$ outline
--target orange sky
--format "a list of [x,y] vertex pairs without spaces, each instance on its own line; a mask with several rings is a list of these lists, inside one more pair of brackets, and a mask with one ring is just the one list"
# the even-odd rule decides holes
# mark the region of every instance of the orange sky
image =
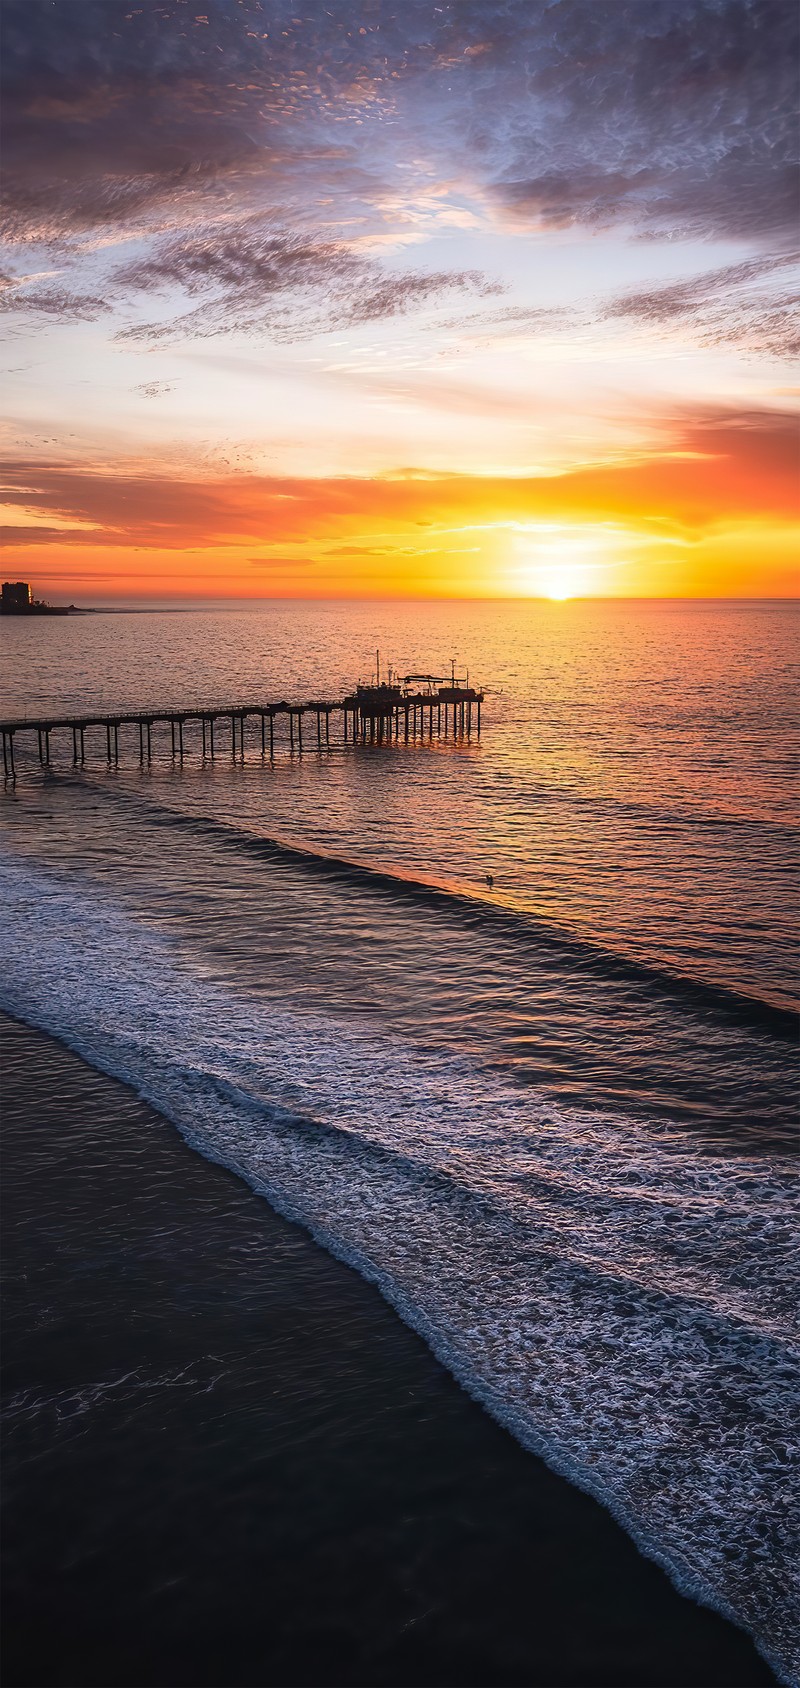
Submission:
[[797,583],[797,485],[794,419],[782,413],[708,414],[675,423],[673,443],[626,461],[541,476],[453,475],[410,470],[386,476],[291,477],[228,473],[200,479],[141,464],[34,464],[24,460],[5,464],[6,488],[21,503],[10,505],[6,572],[29,575],[40,591],[64,596],[147,596],[489,595],[792,595]]

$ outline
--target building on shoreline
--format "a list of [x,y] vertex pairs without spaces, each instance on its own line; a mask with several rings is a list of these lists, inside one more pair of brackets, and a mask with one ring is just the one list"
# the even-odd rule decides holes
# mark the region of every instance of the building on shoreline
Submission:
[[2,583],[0,594],[0,615],[55,615],[62,616],[70,614],[74,607],[55,607],[34,598],[29,583],[20,581],[16,582],[7,581]]

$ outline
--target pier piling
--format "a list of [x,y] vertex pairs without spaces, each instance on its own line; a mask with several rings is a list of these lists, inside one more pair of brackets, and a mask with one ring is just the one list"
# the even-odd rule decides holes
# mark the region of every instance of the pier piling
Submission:
[[178,708],[156,712],[2,721],[4,778],[15,777],[14,734],[35,733],[40,767],[49,766],[51,758],[51,731],[65,729],[72,736],[72,766],[85,765],[85,729],[105,729],[107,764],[119,765],[119,727],[132,726],[138,731],[139,763],[152,762],[152,727],[169,728],[171,757],[183,763],[185,752],[184,727],[187,722],[200,725],[203,758],[215,758],[215,725],[230,720],[232,761],[245,760],[247,720],[260,724],[261,756],[267,756],[267,722],[269,726],[269,760],[275,760],[275,716],[288,717],[289,754],[303,752],[303,717],[310,713],[316,720],[316,750],[326,747],[331,745],[331,717],[340,716],[340,742],[383,747],[399,744],[401,733],[405,742],[431,743],[434,736],[472,739],[473,725],[480,737],[483,694],[452,674],[444,684],[434,676],[407,676],[401,683],[361,685],[338,702],[316,699],[303,702],[256,703],[194,709]]

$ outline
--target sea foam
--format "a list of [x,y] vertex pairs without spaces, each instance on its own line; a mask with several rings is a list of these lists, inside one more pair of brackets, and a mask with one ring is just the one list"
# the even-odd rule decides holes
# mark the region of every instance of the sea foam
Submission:
[[98,1068],[124,1080],[165,1114],[199,1152],[233,1169],[334,1253],[372,1280],[466,1388],[528,1447],[604,1503],[680,1588],[745,1626],[785,1682],[800,1674],[796,1618],[800,1595],[790,1484],[799,1438],[792,1434],[800,1373],[792,1319],[800,1276],[792,1252],[792,1167],[785,1157],[701,1152],[683,1129],[557,1106],[545,1093],[516,1086],[461,1056],[329,1016],[285,1010],[215,983],[201,955],[193,966],[159,930],[118,907],[110,894],[11,859],[2,865],[2,1003],[10,1012],[59,1036]]

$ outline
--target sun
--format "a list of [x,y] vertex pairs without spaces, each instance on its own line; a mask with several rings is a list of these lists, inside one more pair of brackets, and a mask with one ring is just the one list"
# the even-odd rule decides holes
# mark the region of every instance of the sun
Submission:
[[540,594],[553,601],[566,601],[579,594],[582,585],[579,568],[572,564],[565,562],[537,571]]
[[516,535],[514,549],[519,560],[515,573],[517,581],[526,595],[544,598],[554,602],[562,602],[591,593],[596,573],[605,560],[605,536],[591,529],[556,523],[550,524],[529,524]]

